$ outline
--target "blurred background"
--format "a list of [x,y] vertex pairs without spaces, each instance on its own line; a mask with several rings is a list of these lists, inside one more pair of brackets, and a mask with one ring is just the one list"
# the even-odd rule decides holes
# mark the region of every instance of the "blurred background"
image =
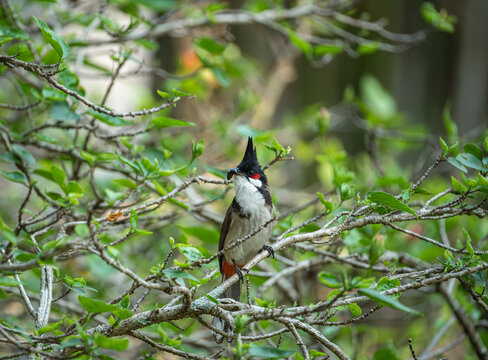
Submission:
[[[412,165],[417,174],[431,157],[419,156],[434,153],[438,147],[438,135],[447,136],[443,112],[448,108],[460,136],[465,140],[481,139],[486,132],[488,85],[488,24],[484,19],[488,11],[488,3],[482,0],[454,1],[435,1],[434,6],[455,18],[454,32],[437,31],[428,26],[421,15],[422,1],[356,1],[349,15],[381,24],[389,31],[410,37],[406,46],[391,47],[385,46],[362,54],[339,51],[319,60],[312,60],[281,33],[260,24],[222,25],[178,31],[157,38],[153,50],[139,51],[134,55],[138,62],[165,70],[148,73],[138,72],[135,78],[123,78],[114,85],[115,93],[107,100],[110,106],[127,110],[148,102],[155,90],[179,86],[198,97],[174,110],[174,115],[197,123],[194,134],[206,139],[208,146],[223,146],[214,137],[226,134],[223,151],[208,151],[205,156],[218,156],[207,160],[216,165],[226,160],[217,154],[235,154],[235,140],[251,134],[255,130],[272,131],[283,144],[292,145],[299,152],[302,144],[310,144],[319,132],[327,130],[330,141],[337,136],[349,154],[354,155],[364,151],[371,153],[384,140],[395,139],[411,150],[396,159],[406,166]],[[222,44],[228,44],[219,62],[226,72],[218,71],[201,61],[208,55],[193,39],[208,36]],[[259,1],[225,1],[227,8],[266,9],[273,2]],[[325,37],[346,43],[352,35],[343,34],[337,29],[320,29]],[[93,93],[101,92],[103,80],[84,77],[80,81]],[[171,1],[139,8],[155,16],[155,8],[171,10],[174,5]],[[357,109],[358,103],[365,104],[380,117],[374,121]],[[294,179],[298,188],[314,183],[317,177],[312,175]],[[307,153],[303,153],[302,166],[314,158],[309,148]],[[298,29],[306,33],[315,29],[306,22]],[[123,15],[114,12],[114,17],[124,23]],[[360,29],[358,34],[367,37],[372,34]],[[106,56],[99,59],[102,65],[111,60]],[[78,6],[87,8],[93,4],[81,2]],[[286,8],[294,5],[285,1],[281,5]],[[110,45],[111,51],[117,51],[117,45]],[[197,6],[205,6],[206,2],[196,2]],[[126,67],[140,66],[129,62]],[[98,55],[90,47],[91,54]]]
[[[252,13],[290,9],[310,2],[258,0],[215,2],[208,1],[132,0],[91,1],[60,0],[56,3],[37,1],[11,1],[39,44],[42,34],[31,20],[31,14],[43,19],[72,46],[66,62],[79,81],[75,86],[91,100],[100,104],[108,89],[112,88],[105,105],[120,112],[161,105],[157,90],[169,93],[175,88],[196,96],[162,113],[166,116],[195,123],[194,127],[151,128],[151,117],[134,119],[126,128],[140,130],[137,136],[122,137],[120,142],[102,141],[92,136],[87,143],[92,154],[104,153],[111,165],[121,167],[114,151],[132,159],[147,158],[159,160],[163,170],[176,169],[192,160],[189,166],[169,177],[161,177],[159,185],[167,189],[191,175],[218,176],[241,160],[247,137],[253,135],[262,165],[274,159],[273,138],[290,151],[295,160],[276,163],[267,173],[275,204],[283,218],[275,230],[276,235],[324,210],[315,193],[322,192],[334,205],[334,212],[351,208],[355,195],[381,189],[396,195],[410,186],[440,154],[439,135],[451,146],[457,141],[479,143],[488,135],[488,0],[442,1],[399,0],[327,1],[314,3],[339,12],[312,19],[294,17],[268,22],[210,22],[205,26],[183,26],[164,31],[164,25],[183,19],[194,19],[227,10],[240,9]],[[147,275],[149,266],[160,263],[170,249],[168,238],[197,247],[206,257],[216,251],[220,223],[234,193],[228,188],[203,185],[189,188],[178,199],[146,217],[140,217],[141,226],[154,232],[151,236],[139,236],[118,246],[121,258],[135,270]],[[452,314],[435,293],[418,291],[402,295],[402,302],[426,314],[422,318],[385,308],[357,327],[325,327],[323,333],[359,359],[370,358],[380,346],[398,347],[408,357],[407,336],[414,337],[419,348],[426,349],[431,339],[424,335],[434,328],[437,332],[446,327],[443,340],[446,344],[461,333],[453,325]],[[326,248],[338,256],[368,257],[375,246],[391,253],[388,266],[395,268],[399,253],[436,266],[441,249],[379,225],[345,233],[341,243]],[[89,287],[98,288],[97,297],[106,300],[119,295],[128,279],[94,255],[73,258],[61,264],[60,276],[85,277]],[[259,297],[276,299],[278,304],[306,303],[325,299],[332,290],[316,279],[320,269],[342,274],[345,267],[333,261],[323,266],[307,269],[290,278],[294,293],[272,288]],[[462,235],[464,225],[479,246],[488,231],[488,224],[472,218],[455,219],[440,222],[411,222],[405,226],[438,240],[447,231],[453,245]],[[130,192],[130,201],[143,201],[159,195],[153,188],[137,184],[134,190],[112,180],[122,176],[97,168],[94,183],[104,198],[107,212]],[[56,119],[52,108],[61,101],[44,96],[42,81],[36,85],[44,98],[36,117],[1,109],[2,121],[19,134]],[[189,320],[182,321],[186,334],[166,323],[147,330],[172,337],[187,336],[181,347],[195,351],[215,346],[208,330]],[[0,214],[5,223],[15,226],[18,215],[10,210],[19,208],[25,196],[25,187],[0,177]],[[22,74],[3,70],[0,80],[0,103],[19,104],[19,92],[31,103],[35,97]],[[46,169],[57,163],[71,178],[76,160],[38,147],[18,139],[34,156],[32,166]],[[72,149],[82,149],[83,137],[73,130],[47,129],[39,139]],[[460,176],[455,168],[444,162],[425,186],[427,195],[437,193],[451,186],[450,175]],[[74,207],[77,216],[85,216],[87,206],[95,197],[87,177],[78,179],[85,193],[79,207]],[[69,99],[67,114],[86,124],[93,119],[83,106]],[[21,303],[10,299],[3,311],[9,319],[28,317]],[[256,270],[267,274],[282,270],[287,264],[271,259],[261,262]],[[102,241],[107,244],[123,235],[128,223],[115,226],[103,234]],[[317,255],[312,251],[289,249],[282,254],[300,262]],[[49,45],[37,46],[43,64],[55,63],[58,59]],[[139,310],[149,309],[171,297],[151,293]],[[35,270],[24,277],[30,292],[37,293],[39,274]],[[194,162],[191,143],[204,140],[205,152]],[[454,359],[462,359],[470,344],[466,342],[448,354]],[[265,279],[255,275],[251,288],[253,298]],[[14,46],[8,52],[26,61],[34,61]],[[310,201],[312,205],[295,216],[287,212]],[[88,227],[71,234],[73,240],[88,236]],[[28,207],[33,212],[45,205],[36,197]],[[475,320],[481,313],[471,304],[463,303]],[[104,122],[99,128],[115,134],[118,128]],[[7,169],[15,169],[6,155],[0,164]],[[73,291],[65,299],[79,307]],[[365,275],[356,269],[346,268],[350,276]],[[204,287],[205,291],[215,288],[218,278]],[[207,269],[197,269],[194,274],[201,279]],[[146,35],[142,27],[161,35]],[[48,182],[36,175],[43,187]],[[79,166],[88,172],[87,162]]]

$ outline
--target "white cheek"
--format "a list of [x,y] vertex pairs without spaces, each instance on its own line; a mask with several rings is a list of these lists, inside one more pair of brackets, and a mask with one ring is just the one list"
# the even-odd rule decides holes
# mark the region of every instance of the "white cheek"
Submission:
[[249,180],[255,187],[259,188],[263,185],[262,184],[261,180],[250,178],[249,179]]
[[234,182],[236,193],[236,194],[243,193],[255,192],[257,191],[256,187],[247,180],[247,178],[241,176],[237,176],[234,178]]

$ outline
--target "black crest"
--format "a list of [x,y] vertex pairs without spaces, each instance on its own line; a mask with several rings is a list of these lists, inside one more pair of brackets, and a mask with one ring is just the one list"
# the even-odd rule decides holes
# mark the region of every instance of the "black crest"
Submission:
[[253,141],[252,137],[248,137],[248,142],[245,154],[241,162],[237,167],[241,171],[250,177],[255,174],[259,174],[260,175],[259,179],[265,184],[267,184],[267,179],[258,161],[255,147],[253,145]]
[[260,164],[259,164],[256,152],[256,148],[253,147],[253,141],[252,137],[248,137],[248,141],[246,150],[243,158],[241,162],[237,167],[242,171],[244,172],[248,172],[250,170],[260,171],[261,169]]

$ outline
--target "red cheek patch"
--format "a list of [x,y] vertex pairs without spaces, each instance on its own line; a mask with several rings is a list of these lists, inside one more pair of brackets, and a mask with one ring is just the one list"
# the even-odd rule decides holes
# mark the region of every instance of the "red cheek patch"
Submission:
[[256,173],[257,174],[252,175],[251,178],[256,179],[260,179],[260,175]]

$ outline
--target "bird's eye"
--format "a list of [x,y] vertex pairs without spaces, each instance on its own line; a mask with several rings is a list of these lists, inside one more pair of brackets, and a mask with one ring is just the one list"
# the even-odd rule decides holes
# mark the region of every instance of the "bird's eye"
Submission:
[[257,173],[256,173],[252,175],[251,178],[256,179],[260,179],[260,175]]

